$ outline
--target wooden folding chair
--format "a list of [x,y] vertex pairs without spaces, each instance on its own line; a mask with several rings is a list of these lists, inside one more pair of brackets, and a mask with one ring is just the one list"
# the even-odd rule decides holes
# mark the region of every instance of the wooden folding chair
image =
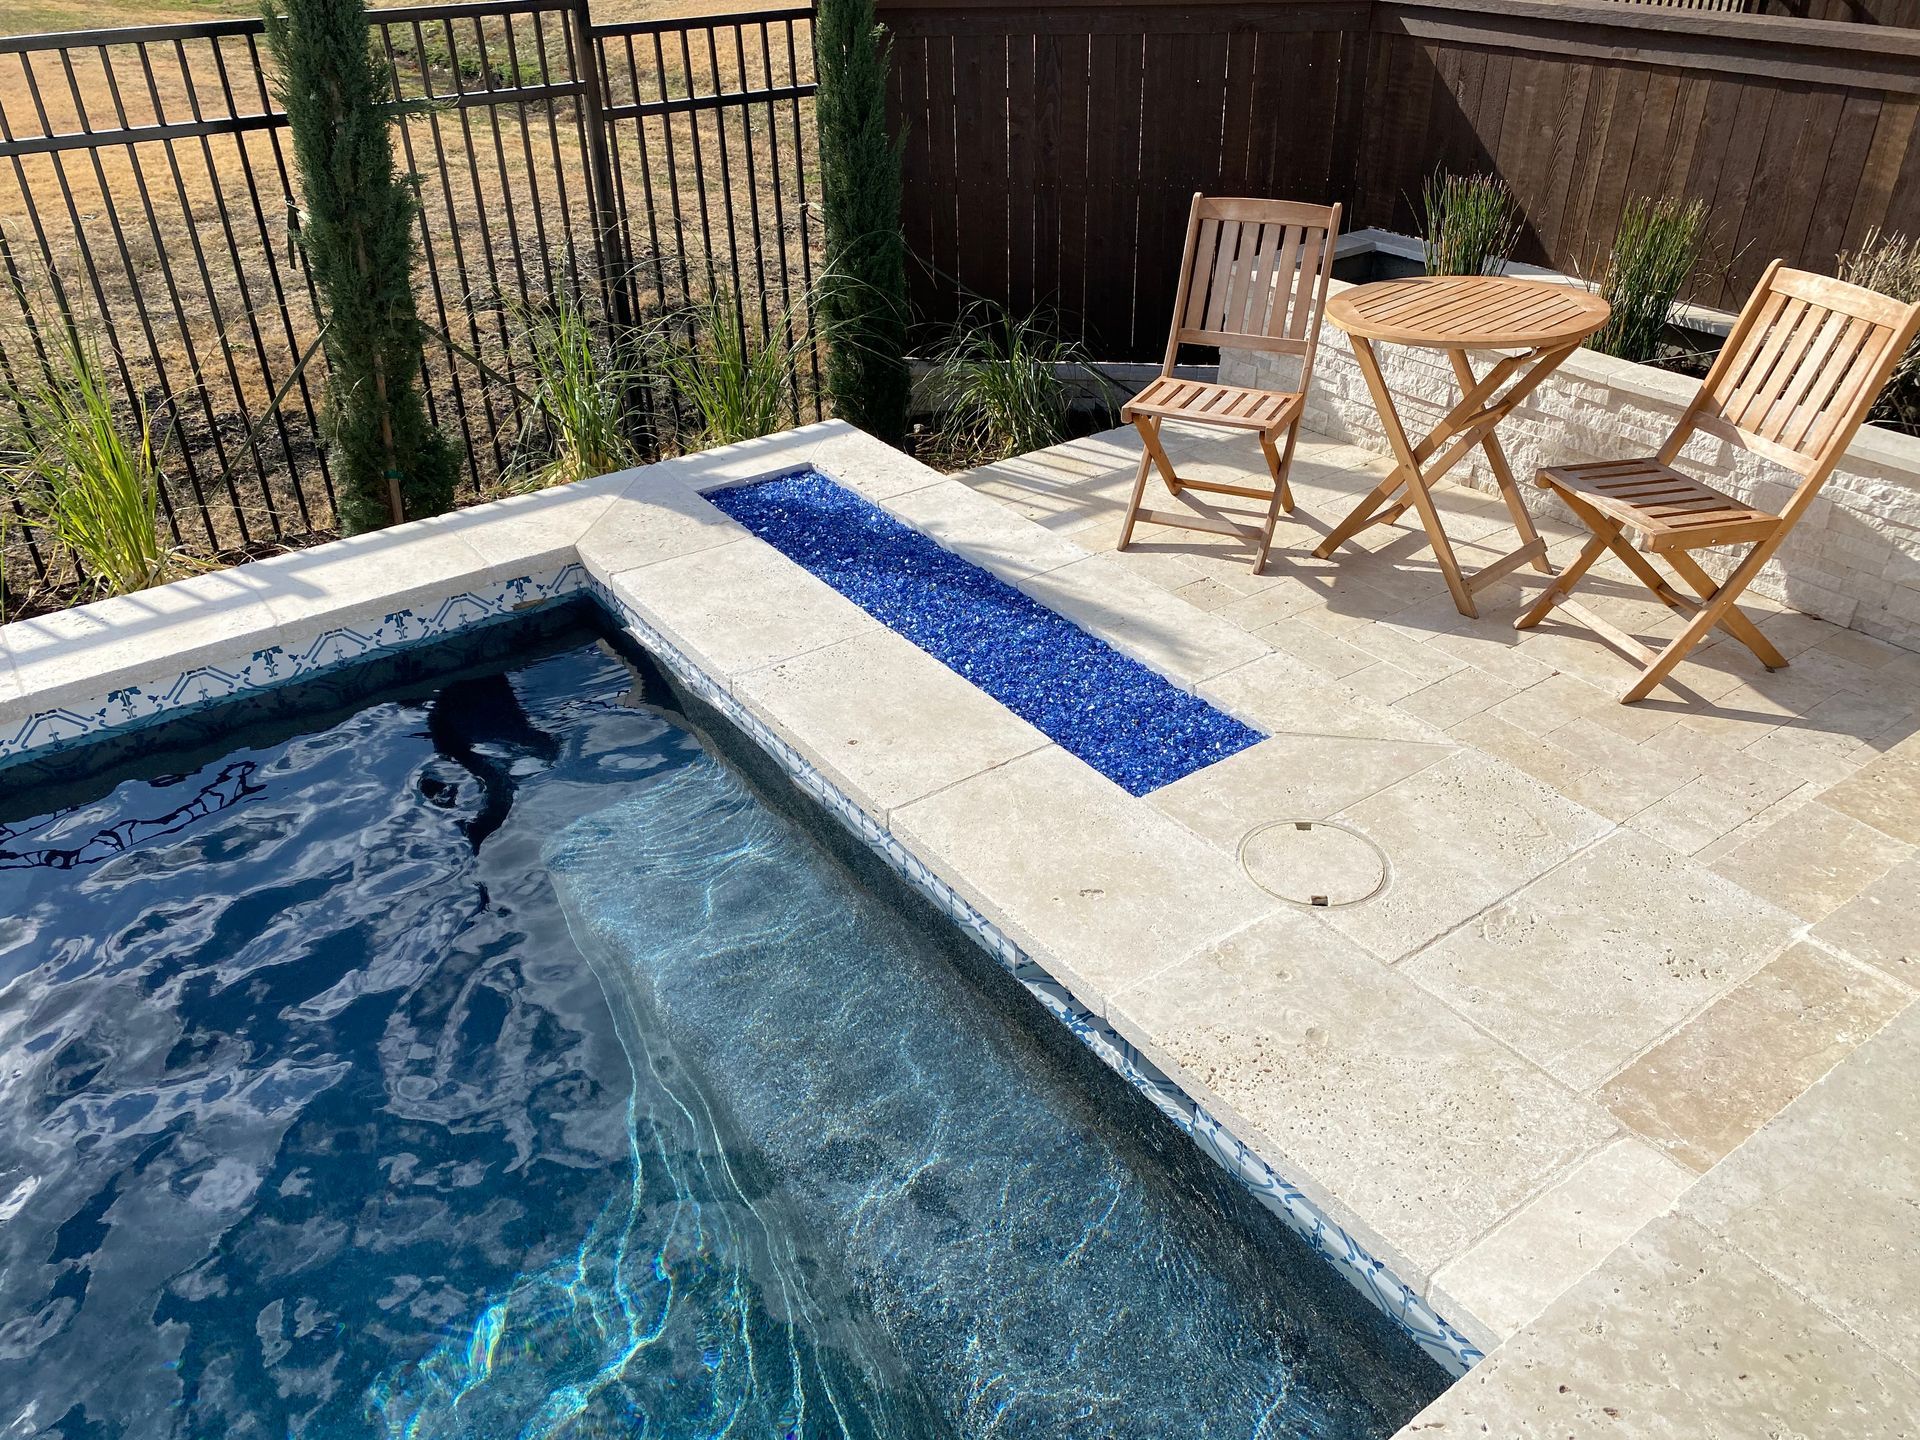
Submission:
[[[1261,199],[1209,198],[1197,193],[1193,197],[1172,324],[1161,374],[1121,410],[1122,418],[1138,427],[1145,445],[1117,547],[1125,550],[1139,522],[1228,534],[1255,542],[1254,574],[1265,566],[1279,512],[1294,508],[1287,480],[1312,368],[1338,233],[1340,208]],[[1159,429],[1169,419],[1257,433],[1273,483],[1271,489],[1180,478],[1162,446]],[[1300,357],[1297,389],[1274,391],[1181,380],[1172,374],[1181,345],[1226,346]],[[1155,467],[1173,497],[1188,489],[1266,501],[1265,518],[1257,524],[1197,510],[1170,511],[1142,507],[1149,470]]]
[[[1536,483],[1558,495],[1593,532],[1592,540],[1514,624],[1529,629],[1557,607],[1639,661],[1642,673],[1622,696],[1622,704],[1643,700],[1716,625],[1746,645],[1769,670],[1785,667],[1786,660],[1735,603],[1808,508],[1865,419],[1895,365],[1920,327],[1920,302],[1906,306],[1870,290],[1773,263],[1747,303],[1697,395],[1654,457],[1549,467],[1540,471]],[[1670,608],[1691,617],[1680,633],[1658,653],[1566,597],[1602,554],[1611,551]],[[1683,446],[1696,431],[1713,435],[1774,461],[1802,478],[1778,515],[1747,505],[1673,468]],[[1722,583],[1716,584],[1689,551],[1739,543],[1753,546]],[[1681,594],[1655,567],[1648,555],[1662,556],[1694,595]]]

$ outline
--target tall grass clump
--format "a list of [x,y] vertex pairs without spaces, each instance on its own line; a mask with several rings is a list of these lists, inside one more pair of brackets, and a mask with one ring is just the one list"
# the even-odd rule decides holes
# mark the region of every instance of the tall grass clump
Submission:
[[68,330],[39,380],[9,390],[3,471],[9,500],[20,505],[19,514],[75,560],[85,589],[95,598],[139,591],[193,567],[163,541],[160,522],[160,489],[163,477],[152,419],[145,406],[136,399],[128,425],[115,410],[111,388],[96,348]]
[[886,100],[890,45],[871,0],[819,0],[814,25],[817,71],[817,106],[826,265],[819,282],[821,320],[827,351],[827,382],[836,416],[896,446],[905,440],[911,384],[906,352],[909,313],[906,284],[906,249],[901,219],[901,146],[889,128]]
[[1429,177],[1423,189],[1424,229],[1427,275],[1479,275],[1500,273],[1519,240],[1524,220],[1507,185],[1492,174],[1460,175],[1445,171]]
[[990,302],[978,302],[966,309],[939,348],[927,389],[934,415],[933,451],[945,465],[962,468],[1053,445],[1068,438],[1072,390],[1058,374],[1059,366],[1084,360],[1077,346],[1060,338],[1042,313],[1017,316]]
[[1641,197],[1624,206],[1600,290],[1612,310],[1608,323],[1586,343],[1592,348],[1633,362],[1654,361],[1674,300],[1698,261],[1706,230],[1707,208],[1704,201]]
[[[1920,236],[1910,237],[1901,232],[1885,233],[1876,228],[1869,231],[1858,250],[1838,257],[1836,270],[1840,279],[1870,288],[1906,304],[1920,299]],[[1877,401],[1871,418],[1920,435],[1920,338],[1909,347]]]
[[692,450],[733,443],[770,434],[788,424],[793,382],[805,347],[791,309],[770,318],[765,334],[754,335],[732,293],[722,288],[681,315],[658,323],[647,344],[654,371],[671,390],[673,403],[691,418],[692,428],[681,436],[682,449]]
[[513,478],[514,488],[535,489],[617,471],[638,463],[640,455],[631,438],[628,393],[639,377],[618,338],[597,328],[576,295],[563,291],[547,303],[520,313],[517,346],[531,380],[530,405],[517,442]]

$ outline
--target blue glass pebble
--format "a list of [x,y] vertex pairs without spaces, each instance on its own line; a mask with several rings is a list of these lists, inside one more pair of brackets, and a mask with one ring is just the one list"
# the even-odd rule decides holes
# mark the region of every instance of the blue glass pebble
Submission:
[[972,563],[954,554],[819,472],[808,471],[715,492],[707,497],[723,512],[898,633],[931,654],[1133,795],[1141,796],[1266,738]]

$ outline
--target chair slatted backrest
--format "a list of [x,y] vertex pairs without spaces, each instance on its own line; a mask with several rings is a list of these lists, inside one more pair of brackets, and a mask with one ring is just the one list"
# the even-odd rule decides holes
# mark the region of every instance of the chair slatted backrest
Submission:
[[1699,392],[1658,456],[1669,465],[1696,428],[1749,449],[1805,477],[1787,513],[1803,508],[1851,442],[1920,324],[1920,303],[1906,306],[1874,291],[1828,277],[1786,268],[1775,260],[1748,301]]
[[1170,371],[1182,344],[1243,348],[1302,356],[1304,377],[1311,370],[1339,229],[1340,205],[1322,206],[1275,200],[1194,196],[1183,257],[1180,285],[1165,363]]

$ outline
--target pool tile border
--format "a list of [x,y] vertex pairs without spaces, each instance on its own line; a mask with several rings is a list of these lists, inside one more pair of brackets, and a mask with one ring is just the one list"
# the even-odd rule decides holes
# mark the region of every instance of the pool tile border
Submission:
[[31,711],[0,733],[0,776],[15,761],[38,758],[100,736],[175,718],[261,689],[318,678],[367,658],[429,643],[489,623],[507,620],[531,608],[571,597],[581,592],[588,572],[578,562],[571,562],[554,571],[511,578],[451,594],[432,607],[400,607],[369,623],[326,625],[304,643],[273,643],[227,665],[203,664],[158,681],[115,686],[95,701]]
[[[0,717],[12,710],[18,718],[0,724],[0,780],[14,763],[210,707],[248,693],[317,677],[375,656],[390,655],[586,593],[684,686],[766,752],[801,790],[957,925],[1095,1055],[1120,1075],[1448,1373],[1463,1376],[1485,1353],[1270,1163],[1191,1097],[864,809],[655,628],[604,579],[577,558],[556,568],[492,579],[511,564],[490,566],[487,578],[426,605],[403,606],[356,622],[318,622],[303,642],[283,638],[223,665],[201,664],[159,680],[113,685],[96,700],[21,712],[26,697],[0,697]],[[817,467],[871,498],[905,489],[873,455],[882,447],[844,426],[830,423],[634,472],[636,487],[670,474],[697,492]],[[487,523],[486,506],[457,516],[467,524]],[[548,537],[540,547],[549,558],[556,548]],[[397,548],[405,542],[401,532],[389,532]]]

